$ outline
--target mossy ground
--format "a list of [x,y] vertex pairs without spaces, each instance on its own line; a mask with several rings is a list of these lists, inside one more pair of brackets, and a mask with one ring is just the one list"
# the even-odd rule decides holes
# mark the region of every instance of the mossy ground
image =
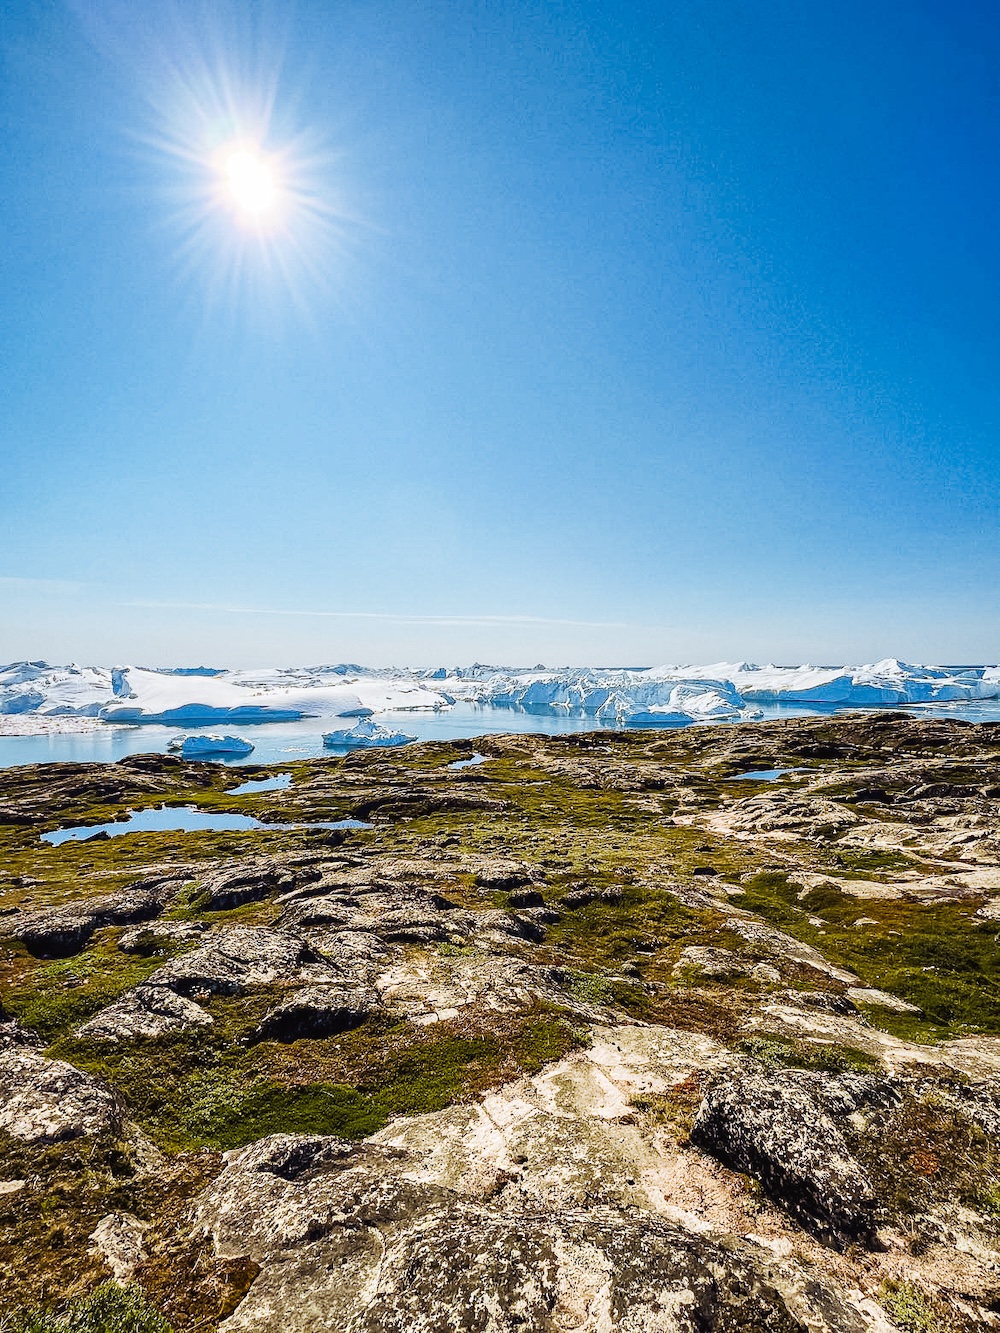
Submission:
[[481,1010],[426,1027],[370,1020],[356,1029],[331,1038],[246,1046],[240,1043],[275,997],[261,991],[252,997],[213,1001],[214,1027],[165,1039],[114,1046],[109,1043],[67,1038],[53,1046],[50,1053],[102,1078],[120,1093],[137,1125],[163,1150],[230,1149],[276,1132],[334,1134],[347,1138],[361,1138],[382,1128],[392,1116],[428,1113],[524,1073],[533,1073],[580,1043],[580,1033],[565,1016],[539,1009],[513,1014]]
[[[855,971],[866,986],[884,990],[920,1008],[927,1021],[915,1024],[911,1017],[872,1012],[872,1017],[898,1035],[943,1036],[964,1031],[1000,1033],[1000,951],[997,940],[1000,923],[976,917],[977,904],[955,903],[925,905],[902,899],[860,901],[830,883],[804,893],[790,874],[770,871],[753,876],[733,903],[754,911],[780,929],[821,950],[829,960]],[[859,918],[867,918],[870,924],[855,925]]]
[[105,1282],[87,1296],[60,1302],[57,1306],[41,1309],[21,1309],[0,1318],[0,1333],[173,1333],[172,1328],[155,1307],[148,1302],[139,1286]]
[[[103,930],[76,957],[56,962],[35,958],[13,939],[0,947],[3,1004],[51,1043],[48,1051],[100,1076],[120,1092],[135,1123],[164,1154],[164,1168],[152,1178],[139,1171],[125,1144],[117,1156],[93,1157],[83,1146],[47,1151],[30,1167],[18,1145],[2,1144],[3,1178],[32,1178],[25,1190],[0,1198],[0,1222],[12,1248],[0,1284],[0,1301],[26,1300],[36,1308],[89,1291],[103,1275],[85,1241],[99,1217],[117,1208],[158,1220],[159,1236],[142,1279],[155,1304],[178,1330],[208,1329],[235,1303],[253,1273],[211,1263],[197,1247],[169,1240],[170,1222],[196,1187],[219,1169],[219,1152],[276,1131],[365,1135],[397,1116],[433,1111],[554,1060],[588,1039],[570,1005],[597,1005],[619,1015],[705,1033],[736,1046],[746,1039],[746,1017],[773,987],[752,979],[710,980],[674,976],[678,955],[687,944],[749,949],[726,928],[726,902],[760,917],[876,986],[920,1006],[922,1018],[871,1009],[873,1024],[922,1041],[971,1032],[1000,1033],[999,924],[976,917],[977,902],[923,906],[904,898],[860,901],[832,885],[802,893],[796,870],[890,881],[901,872],[936,868],[919,850],[869,851],[842,846],[828,836],[773,842],[726,836],[706,826],[707,817],[755,794],[758,786],[729,780],[749,768],[806,767],[807,774],[777,785],[789,789],[826,778],[825,799],[849,798],[873,765],[889,763],[899,749],[899,726],[814,721],[664,734],[600,732],[560,738],[492,737],[280,766],[294,775],[290,790],[232,797],[233,770],[167,759],[15,770],[0,774],[0,911],[49,907],[110,893],[150,873],[179,875],[191,884],[171,919],[270,924],[280,909],[268,899],[226,912],[207,911],[197,892],[200,878],[226,861],[329,851],[330,835],[314,830],[139,835],[51,847],[38,841],[41,831],[67,824],[104,822],[129,809],[165,803],[235,811],[282,823],[369,817],[375,826],[335,840],[357,864],[407,856],[505,857],[538,870],[547,904],[562,914],[522,955],[561,974],[568,1007],[534,1005],[506,1014],[475,1007],[433,1026],[374,1020],[332,1039],[249,1045],[245,1038],[280,993],[274,988],[208,1002],[214,1026],[168,1039],[113,1047],[73,1036],[82,1021],[146,977],[171,950],[127,956],[116,947],[121,931]],[[949,1195],[989,1214],[1000,1193],[992,1164],[969,1165],[982,1148],[973,1130],[917,1099],[885,1122],[895,1192],[908,1171],[916,1180],[900,1211]],[[1000,738],[926,725],[906,743],[926,772],[951,766],[951,782],[989,780]],[[747,1053],[779,1065],[831,1071],[874,1068],[861,1051],[758,1036]],[[457,906],[481,910],[511,907],[510,896],[459,870],[441,888]],[[684,1136],[701,1094],[692,1086],[636,1108]],[[487,764],[455,772],[447,766],[476,749],[490,757]],[[784,985],[815,988],[817,976],[785,966]],[[928,1175],[913,1166],[920,1139],[937,1165]],[[436,945],[440,955],[474,960],[472,946]],[[906,812],[879,808],[878,817],[906,822]]]

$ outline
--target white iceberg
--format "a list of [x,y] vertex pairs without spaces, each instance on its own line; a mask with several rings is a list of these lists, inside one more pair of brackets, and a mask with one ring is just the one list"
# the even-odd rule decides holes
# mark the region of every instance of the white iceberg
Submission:
[[1000,668],[985,666],[933,667],[888,658],[861,666],[763,665],[740,661],[644,668],[474,666],[450,670],[367,669],[353,664],[233,671],[198,668],[159,670],[129,666],[109,667],[54,666],[37,660],[0,665],[0,732],[26,734],[49,732],[65,717],[67,731],[92,718],[96,724],[169,724],[191,729],[320,718],[332,728],[390,711],[445,710],[456,702],[539,711],[557,709],[627,726],[759,718],[761,705],[792,704],[807,707],[868,707],[967,702],[1000,698]]
[[328,732],[323,735],[323,742],[325,747],[355,749],[389,747],[404,745],[414,741],[417,737],[385,728],[367,719],[362,719],[354,727]]
[[251,742],[238,737],[212,734],[181,736],[170,742],[168,749],[180,753],[183,758],[198,758],[213,755],[235,755],[244,756],[252,753],[255,747]]
[[532,709],[541,706],[565,708],[630,725],[642,725],[641,718],[675,713],[693,721],[716,721],[759,717],[758,703],[778,703],[854,707],[873,707],[1000,698],[1000,669],[993,667],[932,667],[885,659],[874,664],[835,667],[758,665],[745,662],[721,662],[705,665],[671,665],[652,668],[573,668],[520,670],[475,668],[458,671],[446,679],[451,696],[484,705]]

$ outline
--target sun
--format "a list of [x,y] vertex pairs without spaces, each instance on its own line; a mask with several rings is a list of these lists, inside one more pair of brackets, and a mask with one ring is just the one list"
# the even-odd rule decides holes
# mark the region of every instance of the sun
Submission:
[[361,222],[354,206],[349,209],[340,160],[322,128],[299,123],[292,111],[304,103],[301,87],[278,99],[278,70],[270,67],[271,49],[249,52],[241,65],[259,66],[252,81],[230,69],[227,55],[192,38],[184,42],[150,85],[151,119],[137,134],[160,178],[159,198],[164,207],[163,219],[174,238],[177,276],[202,295],[207,306],[259,304],[261,314],[276,311],[278,298],[290,298],[301,313],[333,293],[343,281],[350,244]]
[[240,224],[256,228],[265,228],[276,220],[282,202],[283,190],[275,161],[253,144],[238,143],[226,145],[216,156],[216,167],[222,201]]

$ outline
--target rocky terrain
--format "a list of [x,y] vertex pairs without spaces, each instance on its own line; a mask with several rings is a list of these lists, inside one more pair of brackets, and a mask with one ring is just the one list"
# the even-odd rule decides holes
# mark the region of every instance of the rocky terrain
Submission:
[[[930,1333],[1000,1327],[1000,727],[876,714],[659,732],[494,737],[292,764],[289,789],[231,795],[232,770],[161,756],[0,772],[0,1329],[199,1333],[710,1333]],[[285,828],[244,832],[140,833],[47,845],[40,834],[165,804],[244,813]],[[308,827],[347,818],[366,822],[359,830]],[[757,770],[785,770],[772,780],[739,777]]]

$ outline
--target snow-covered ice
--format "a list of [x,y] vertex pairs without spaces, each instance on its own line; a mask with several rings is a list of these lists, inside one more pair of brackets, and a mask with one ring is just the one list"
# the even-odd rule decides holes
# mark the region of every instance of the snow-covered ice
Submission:
[[331,731],[323,734],[323,742],[325,747],[355,749],[393,747],[407,744],[415,740],[415,736],[385,728],[367,719],[362,719],[350,728]]
[[253,752],[254,746],[250,741],[237,737],[214,734],[181,736],[170,742],[168,749],[179,752],[183,758],[196,758],[217,755],[237,755],[244,756]]
[[761,717],[761,705],[876,707],[1000,699],[1000,668],[995,666],[933,667],[887,659],[863,666],[782,666],[735,662],[643,668],[514,668],[477,666],[447,670],[367,669],[353,664],[231,672],[197,668],[164,671],[137,667],[52,666],[40,661],[0,666],[0,734],[33,734],[107,724],[232,725],[317,718],[344,721],[328,730],[337,746],[357,722],[387,712],[448,709],[457,701],[492,707],[566,711],[621,725],[671,726]]
[[446,679],[447,691],[458,698],[496,706],[571,708],[635,725],[722,720],[759,716],[756,706],[762,703],[793,703],[851,706],[877,706],[1000,698],[1000,669],[993,667],[928,667],[887,659],[871,665],[835,667],[757,665],[745,662],[632,669],[497,670],[490,674]]
[[162,671],[132,667],[99,668],[55,667],[36,662],[0,667],[0,714],[93,717],[109,722],[137,724],[244,723],[291,721],[309,717],[363,718],[382,711],[439,709],[448,706],[450,699],[412,674],[351,671],[338,667],[247,672]]

